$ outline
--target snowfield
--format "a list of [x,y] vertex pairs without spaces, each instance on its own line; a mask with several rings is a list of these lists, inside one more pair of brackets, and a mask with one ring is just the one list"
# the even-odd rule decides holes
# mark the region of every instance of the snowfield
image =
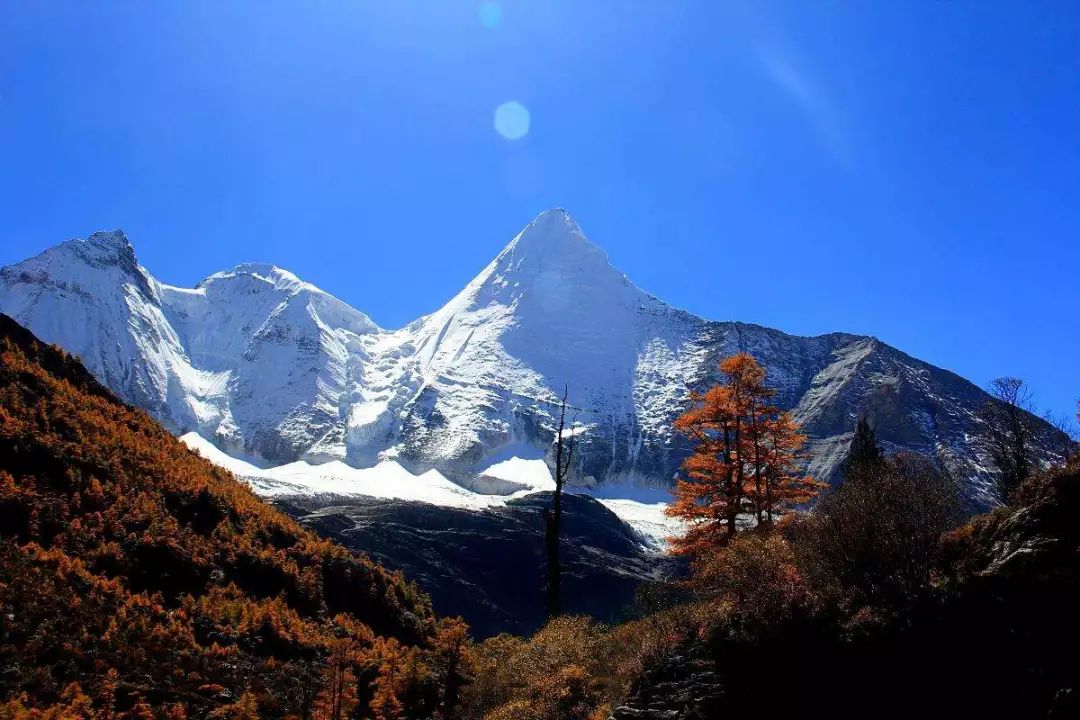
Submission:
[[449,481],[437,471],[431,470],[420,475],[414,475],[394,461],[384,461],[373,467],[361,469],[351,467],[339,461],[316,464],[300,461],[265,469],[230,456],[196,433],[188,433],[179,438],[190,448],[208,460],[246,481],[256,493],[268,498],[294,496],[353,496],[423,502],[436,505],[466,509],[481,509],[506,502],[504,497],[475,493]]

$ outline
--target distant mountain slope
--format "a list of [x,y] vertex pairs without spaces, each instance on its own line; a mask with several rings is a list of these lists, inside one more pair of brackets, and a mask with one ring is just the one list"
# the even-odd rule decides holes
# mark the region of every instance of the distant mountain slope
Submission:
[[[429,592],[438,613],[463,616],[478,639],[504,632],[526,636],[538,630],[546,620],[542,509],[550,505],[550,493],[537,493],[480,511],[397,501],[341,501],[328,503],[318,498],[285,498],[280,506],[308,526],[346,546],[369,554],[388,567],[400,570]],[[588,615],[605,622],[619,621],[635,599],[635,592],[642,582],[661,580],[677,570],[681,563],[642,546],[640,537],[595,499],[578,494],[564,497],[564,525],[561,555],[564,569],[564,611],[573,615]]]
[[[257,707],[263,718],[300,714],[324,686],[323,663],[332,648],[348,642],[359,665],[388,672],[419,657],[428,668],[398,689],[417,693],[407,717],[430,717],[438,691],[438,667],[430,649],[441,627],[432,614],[428,598],[399,575],[315,535],[261,501],[235,478],[191,452],[144,412],[122,404],[72,357],[39,341],[8,317],[0,314],[0,717],[19,717],[18,708],[58,704],[68,709],[61,717],[114,717],[145,704],[159,712],[180,705],[188,718],[202,718],[230,703],[239,703],[226,717],[247,717],[240,706]],[[359,702],[372,702],[378,686],[358,682]]]
[[[146,408],[176,433],[195,431],[235,456],[269,463],[342,461],[361,468],[392,458],[417,475],[434,468],[458,484],[471,485],[492,465],[513,457],[539,459],[550,449],[554,409],[565,385],[582,430],[575,484],[667,487],[685,451],[670,427],[692,388],[710,382],[719,357],[742,349],[754,353],[813,438],[814,471],[826,478],[834,476],[858,415],[866,413],[886,446],[934,455],[970,480],[973,496],[982,493],[990,480],[974,414],[988,396],[958,376],[914,359],[872,338],[838,333],[806,339],[743,323],[706,321],[668,305],[634,286],[560,209],[539,215],[475,278],[441,309],[397,331],[382,330],[362,313],[277,267],[250,263],[209,277],[190,290],[163,285],[138,264],[129,241],[118,231],[65,242],[30,260],[0,270],[0,310],[79,356],[99,379],[128,401]],[[1048,453],[1056,438],[1048,425],[1040,438]]]

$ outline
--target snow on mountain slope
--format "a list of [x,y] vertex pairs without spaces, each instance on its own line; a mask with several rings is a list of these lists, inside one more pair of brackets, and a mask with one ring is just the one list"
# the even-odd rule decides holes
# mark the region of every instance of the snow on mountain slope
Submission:
[[[381,330],[364,314],[284,270],[270,265],[246,264],[212,275],[190,290],[161,284],[140,265],[123,233],[96,233],[86,240],[70,240],[24,262],[0,270],[0,308],[41,337],[79,355],[94,374],[126,400],[145,408],[177,433],[196,432],[230,455],[277,467],[297,462],[306,483],[317,466],[320,482],[362,485],[372,480],[349,471],[394,465],[449,492],[429,470],[461,489],[508,492],[544,483],[537,463],[550,451],[559,401],[566,387],[579,443],[571,482],[580,487],[626,488],[667,487],[686,450],[669,425],[684,406],[690,388],[713,382],[717,360],[740,349],[753,353],[766,368],[781,405],[793,408],[812,438],[813,470],[826,479],[835,475],[858,415],[866,413],[886,446],[935,455],[970,480],[976,496],[989,480],[975,412],[988,396],[966,380],[912,358],[872,338],[840,334],[806,338],[741,323],[706,321],[669,306],[634,286],[560,209],[538,215],[447,305],[399,330]],[[1047,426],[1039,438],[1048,449],[1056,438]],[[409,481],[395,470],[386,470],[387,483]]]
[[[353,468],[338,461],[316,464],[300,461],[266,469],[229,455],[194,431],[179,437],[187,446],[211,462],[229,471],[249,484],[256,493],[266,498],[315,498],[324,497],[344,500],[355,497],[421,502],[442,507],[470,510],[506,507],[507,503],[534,493],[553,490],[554,484],[543,461],[512,458],[488,469],[487,474],[505,479],[516,491],[505,493],[477,493],[452,483],[434,469],[417,476],[409,472],[393,461],[384,461],[374,467],[361,469]],[[681,522],[664,516],[665,502],[649,504],[623,499],[600,499],[601,503],[639,535],[642,547],[652,551],[664,551],[667,538],[684,531]]]
[[478,509],[503,505],[511,496],[483,495],[469,491],[449,481],[435,469],[418,476],[410,473],[394,461],[385,461],[371,468],[354,468],[336,460],[318,464],[300,461],[265,469],[228,455],[194,431],[180,437],[181,441],[204,458],[243,479],[259,494],[265,497],[324,496],[352,496],[422,502],[440,506],[467,509]]
[[145,408],[175,431],[194,430],[215,438],[227,451],[273,460],[303,458],[315,460],[343,459],[347,456],[340,404],[359,390],[355,378],[368,346],[385,334],[361,313],[285,271],[271,266],[248,264],[209,277],[190,290],[161,284],[136,262],[133,249],[123,234],[117,231],[66,242],[22,263],[0,270],[0,308],[40,336],[80,356],[91,371],[127,401]]
[[164,316],[160,303],[160,286],[136,262],[133,248],[122,233],[95,233],[86,240],[70,240],[18,265],[0,269],[0,308],[42,338],[73,351],[104,384],[117,391],[126,400],[149,410],[158,417],[169,417],[168,403],[195,402],[218,384],[212,374],[199,373],[189,364],[179,338]]
[[[560,397],[565,386],[578,421],[591,430],[583,435],[581,482],[649,479],[635,471],[633,456],[654,438],[665,435],[672,411],[686,398],[686,379],[696,373],[705,351],[698,341],[703,322],[642,292],[609,264],[603,252],[585,238],[580,229],[564,211],[544,212],[520,233],[464,290],[437,312],[409,326],[425,383],[409,408],[396,451],[414,465],[439,467],[461,478],[473,476],[499,448],[520,443],[543,446],[549,443]],[[611,453],[611,435],[626,437],[628,457]]]
[[667,548],[669,538],[681,536],[687,529],[684,521],[669,517],[665,513],[668,505],[664,502],[646,503],[628,499],[609,499],[599,498],[598,501],[640,534],[649,548],[662,551]]
[[473,485],[485,485],[484,491],[493,494],[504,494],[518,490],[551,491],[555,489],[555,483],[550,469],[543,459],[526,459],[513,456],[508,459],[495,463],[479,474]]

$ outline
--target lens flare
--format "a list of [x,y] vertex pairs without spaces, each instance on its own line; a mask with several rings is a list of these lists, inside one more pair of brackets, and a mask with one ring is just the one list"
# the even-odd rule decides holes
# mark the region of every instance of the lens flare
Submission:
[[527,108],[517,101],[509,101],[500,105],[495,109],[494,118],[494,125],[497,132],[504,137],[510,140],[518,140],[528,134],[530,126],[530,114]]

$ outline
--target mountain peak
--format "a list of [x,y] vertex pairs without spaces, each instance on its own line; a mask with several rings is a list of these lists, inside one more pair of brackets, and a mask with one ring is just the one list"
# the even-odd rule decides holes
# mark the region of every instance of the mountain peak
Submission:
[[581,232],[577,224],[570,215],[568,211],[560,207],[558,208],[553,208],[540,212],[530,223],[530,225],[553,223],[563,223]]
[[588,272],[611,273],[622,274],[611,267],[605,251],[587,239],[580,227],[565,210],[558,208],[542,212],[514,237],[497,257],[494,263],[498,276],[533,276],[553,273],[562,274]]
[[507,246],[504,252],[513,248],[526,249],[540,249],[546,246],[560,245],[560,249],[566,249],[575,244],[596,248],[585,236],[580,227],[566,211],[560,208],[543,211],[523,228]]
[[484,269],[456,296],[430,317],[443,319],[458,313],[497,305],[511,310],[517,325],[529,318],[555,320],[554,316],[562,314],[560,322],[567,323],[573,320],[564,313],[572,307],[582,309],[617,306],[637,308],[655,304],[656,300],[635,286],[622,272],[611,265],[605,252],[589,240],[576,222],[564,209],[556,208],[542,212],[523,228]]
[[89,236],[88,242],[104,247],[116,249],[122,249],[131,248],[132,246],[124,231],[120,229],[109,231],[96,231]]
[[93,233],[85,240],[76,238],[63,243],[60,247],[72,251],[83,260],[95,265],[115,264],[133,271],[137,265],[134,248],[125,234],[121,229],[111,231],[98,231]]
[[0,269],[7,276],[22,282],[39,283],[59,279],[73,286],[83,286],[95,273],[119,270],[122,274],[133,277],[144,288],[146,280],[138,265],[134,249],[122,230],[94,232],[87,238],[73,238],[53,246],[30,258]]
[[229,281],[241,278],[252,278],[257,282],[264,282],[276,289],[293,292],[312,287],[297,277],[294,273],[272,264],[256,262],[246,262],[235,266],[231,270],[221,271],[213,274],[198,283],[197,288],[223,281]]
[[210,277],[200,292],[161,284],[136,264],[130,244],[120,231],[68,242],[0,272],[0,309],[44,338],[80,355],[104,384],[183,431],[196,430],[241,453],[274,462],[338,458],[361,464],[396,457],[412,470],[432,469],[466,481],[508,457],[541,458],[551,443],[552,411],[566,386],[589,431],[581,447],[581,477],[609,483],[667,483],[681,459],[670,421],[685,405],[688,389],[713,381],[715,360],[738,349],[753,353],[767,369],[783,407],[793,409],[814,441],[822,478],[832,475],[859,411],[870,410],[880,437],[893,448],[935,453],[973,477],[988,477],[980,452],[967,438],[978,429],[969,420],[987,398],[977,387],[862,338],[840,334],[803,339],[748,324],[710,323],[668,305],[635,287],[561,208],[538,214],[470,283],[439,310],[399,330],[384,333],[361,312],[272,264],[248,263]]

